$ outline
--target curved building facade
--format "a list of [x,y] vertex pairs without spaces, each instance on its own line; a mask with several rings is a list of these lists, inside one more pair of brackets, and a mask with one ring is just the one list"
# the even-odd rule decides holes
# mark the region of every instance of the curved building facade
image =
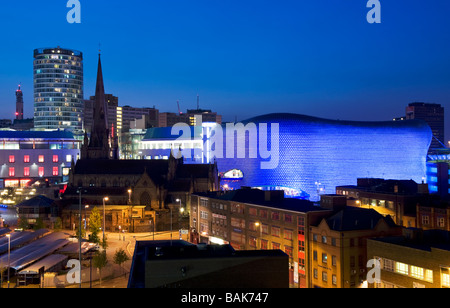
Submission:
[[34,50],[34,122],[35,128],[52,129],[57,129],[61,128],[65,129],[76,130],[82,128],[83,101],[83,55],[80,51],[58,48],[43,48]]
[[[357,178],[411,179],[420,183],[426,176],[426,161],[427,153],[432,137],[431,129],[425,122],[418,120],[379,122],[364,122],[329,120],[294,114],[270,114],[253,118],[243,123],[248,130],[243,133],[237,133],[223,127],[223,152],[215,153],[219,171],[224,175],[235,174],[239,176],[223,177],[222,182],[225,187],[234,188],[241,186],[259,187],[270,190],[283,189],[290,196],[319,200],[320,194],[334,194],[337,185],[356,185]],[[263,167],[263,163],[272,160],[272,168]],[[245,143],[245,158],[238,154]],[[272,149],[271,158],[263,152]],[[256,127],[258,133],[250,132]],[[234,144],[234,149],[229,149],[230,144]],[[256,136],[258,141],[252,141]],[[278,136],[276,141],[273,136]]]

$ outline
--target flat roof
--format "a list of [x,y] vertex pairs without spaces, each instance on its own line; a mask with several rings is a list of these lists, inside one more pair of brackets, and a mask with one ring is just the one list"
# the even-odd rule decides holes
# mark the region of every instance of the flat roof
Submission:
[[[312,201],[307,200],[274,196],[276,197],[271,200],[265,200],[266,193],[270,194],[276,191],[265,191],[257,189],[239,189],[234,191],[222,192],[194,193],[193,195],[217,200],[230,201],[240,203],[244,203],[253,206],[258,206],[272,208],[289,211],[304,213],[316,211],[325,211],[330,210],[315,205]],[[281,194],[281,190],[277,192]]]

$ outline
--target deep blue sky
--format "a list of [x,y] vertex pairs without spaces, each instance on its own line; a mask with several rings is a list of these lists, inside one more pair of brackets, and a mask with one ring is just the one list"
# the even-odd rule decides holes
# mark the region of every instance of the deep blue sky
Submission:
[[31,117],[33,113],[33,48],[58,46],[80,50],[84,53],[85,98],[94,94],[98,48],[101,43],[106,92],[119,96],[120,105],[155,106],[161,111],[176,111],[178,99],[183,110],[196,107],[196,94],[200,94],[200,105],[223,114],[225,120],[243,119],[270,112],[292,112],[333,119],[360,120],[388,120],[405,114],[404,108],[409,102],[420,101],[442,104],[450,113],[450,0],[382,0],[382,24],[370,24],[366,22],[367,0],[124,0],[80,0],[82,8],[82,24],[69,24],[66,20],[66,0],[0,1],[0,118],[12,118],[14,113],[14,92],[18,83],[22,83],[25,99],[25,117]]

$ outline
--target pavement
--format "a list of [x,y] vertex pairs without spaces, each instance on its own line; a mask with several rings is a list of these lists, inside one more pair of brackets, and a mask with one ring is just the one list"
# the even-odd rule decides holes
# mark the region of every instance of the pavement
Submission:
[[[129,274],[130,272],[136,241],[161,240],[179,239],[179,235],[178,231],[174,231],[171,238],[170,231],[165,232],[147,233],[120,233],[106,232],[107,242],[108,245],[106,250],[108,262],[109,265],[114,267],[113,268],[115,278],[106,278],[102,279],[102,284],[98,281],[88,282],[82,283],[82,288],[94,288],[127,288]],[[127,253],[129,260],[120,266],[113,263],[114,255],[119,249],[123,249]],[[68,288],[79,288],[79,284],[66,286]],[[73,231],[64,230],[61,232],[72,234]],[[38,288],[39,286],[29,285],[28,288]],[[14,288],[15,284],[11,282],[10,288]],[[6,283],[4,283],[2,287],[6,287]]]

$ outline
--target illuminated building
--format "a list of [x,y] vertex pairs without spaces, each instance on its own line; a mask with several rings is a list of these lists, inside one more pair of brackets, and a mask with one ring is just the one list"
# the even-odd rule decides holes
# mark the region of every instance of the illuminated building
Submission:
[[52,182],[62,182],[68,179],[69,171],[73,162],[77,160],[80,153],[80,141],[76,140],[71,132],[63,131],[52,131],[48,132],[38,131],[0,131],[0,182],[3,187],[21,187],[26,186],[31,182],[37,180],[43,180],[47,179]]
[[379,262],[380,274],[379,281],[372,283],[366,283],[368,287],[373,288],[450,288],[450,236],[449,232],[440,230],[429,230],[425,231],[418,229],[406,229],[403,236],[367,239],[367,255],[368,259],[374,259]]
[[74,130],[82,128],[83,100],[83,55],[80,51],[58,48],[42,48],[34,50],[34,122],[35,128],[46,129],[57,129],[61,128]]
[[419,183],[426,175],[426,157],[432,136],[430,128],[424,121],[414,120],[382,122],[362,122],[329,120],[294,114],[268,114],[245,121],[244,124],[251,123],[258,125],[267,123],[268,141],[263,147],[271,149],[271,124],[279,124],[279,154],[277,167],[270,169],[261,169],[261,163],[268,161],[259,154],[257,158],[249,158],[249,153],[243,158],[238,158],[236,151],[236,143],[245,140],[248,148],[249,138],[239,133],[234,142],[235,148],[234,157],[229,157],[222,153],[222,158],[216,159],[220,173],[236,169],[242,171],[243,179],[239,181],[221,182],[231,188],[243,186],[260,187],[267,189],[283,189],[290,192],[293,196],[305,197],[310,196],[310,200],[319,200],[320,194],[333,194],[337,185],[352,185],[359,178],[370,177],[412,180]]
[[450,195],[450,149],[446,148],[441,149],[434,149],[429,151],[427,163],[427,181],[429,188],[430,193],[439,195],[443,197]]
[[194,193],[192,197],[190,211],[190,242],[199,243],[230,244],[235,250],[269,250],[278,249],[284,251],[289,257],[289,279],[291,287],[304,288],[310,284],[310,278],[308,270],[310,259],[309,239],[310,225],[317,223],[324,217],[331,215],[333,211],[313,205],[311,201],[285,198],[282,191],[265,191],[247,188],[226,192]]
[[[333,195],[323,195],[322,200],[338,198],[344,198],[344,205],[338,205],[335,209],[334,214],[322,219],[319,223],[310,226],[309,239],[310,249],[309,247],[311,261],[308,268],[311,279],[309,287],[332,288],[353,288],[360,287],[366,278],[367,272],[367,239],[372,237],[393,236],[401,234],[401,227],[397,226],[389,216],[385,217],[372,209],[365,209],[348,206],[345,206],[345,197]],[[322,207],[326,207],[325,202],[321,202]]]
[[411,180],[390,180],[367,178],[357,179],[357,185],[337,186],[336,191],[337,195],[342,195],[348,197],[348,204],[354,206],[362,208],[373,209],[385,216],[390,215],[396,224],[406,227],[417,227],[416,218],[416,205],[427,203],[431,197],[428,192],[428,184],[418,184]]

